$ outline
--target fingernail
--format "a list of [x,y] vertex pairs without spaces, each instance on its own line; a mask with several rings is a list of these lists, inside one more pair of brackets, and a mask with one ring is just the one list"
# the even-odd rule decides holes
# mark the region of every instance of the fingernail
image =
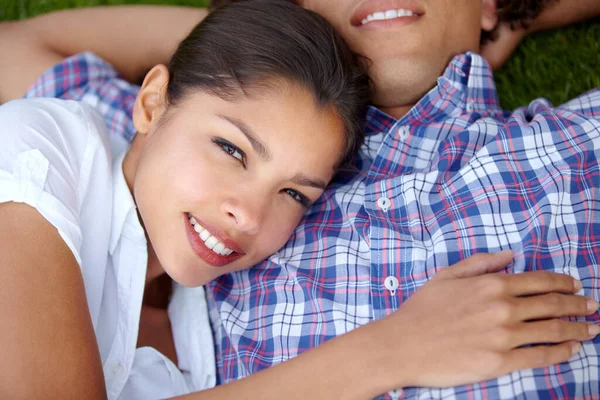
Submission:
[[587,302],[587,308],[589,312],[593,312],[597,311],[599,307],[599,303],[597,301],[590,299],[588,299]]
[[572,344],[572,354],[574,355],[578,353],[581,349],[581,344],[579,342]]
[[580,291],[582,289],[582,285],[581,281],[580,281],[576,279],[574,279],[574,287],[576,292]]
[[593,324],[592,324],[588,326],[588,331],[590,336],[594,337],[600,334],[600,326]]

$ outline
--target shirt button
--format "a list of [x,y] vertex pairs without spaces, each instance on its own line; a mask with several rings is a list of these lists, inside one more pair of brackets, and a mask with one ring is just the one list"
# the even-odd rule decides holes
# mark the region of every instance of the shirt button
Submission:
[[401,126],[398,130],[399,137],[402,141],[406,141],[407,140],[410,133],[410,130],[408,126]]
[[472,113],[474,110],[474,106],[472,102],[467,102],[466,105],[466,111],[470,113]]
[[120,377],[124,374],[125,370],[123,364],[120,362],[116,363],[112,366],[112,372],[115,377]]
[[382,211],[387,212],[391,205],[391,202],[389,198],[385,197],[380,197],[377,201],[377,205]]
[[556,147],[554,146],[549,146],[546,150],[547,154],[552,154],[556,152]]
[[400,399],[401,395],[402,397],[403,389],[396,389],[389,392],[388,393],[391,399],[396,400]]
[[384,285],[387,290],[390,291],[390,292],[393,297],[396,293],[396,290],[399,286],[399,282],[397,278],[394,276],[389,276],[385,278]]

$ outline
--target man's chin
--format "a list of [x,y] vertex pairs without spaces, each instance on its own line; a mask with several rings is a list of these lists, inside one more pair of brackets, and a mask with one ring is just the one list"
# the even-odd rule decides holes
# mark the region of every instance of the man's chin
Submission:
[[[378,91],[380,95],[374,97],[373,105],[389,115],[398,119],[405,115],[422,97],[434,87],[436,83],[425,87],[420,85],[407,86],[403,85],[388,86],[393,90]],[[422,86],[419,90],[419,86]]]
[[405,110],[404,114],[413,106],[427,93],[436,86],[438,77],[443,73],[443,67],[441,72],[427,64],[414,60],[395,60],[393,63],[389,62],[381,68],[373,68],[369,71],[375,87],[375,92],[373,100],[373,104],[385,112],[397,118],[398,116],[386,110]]

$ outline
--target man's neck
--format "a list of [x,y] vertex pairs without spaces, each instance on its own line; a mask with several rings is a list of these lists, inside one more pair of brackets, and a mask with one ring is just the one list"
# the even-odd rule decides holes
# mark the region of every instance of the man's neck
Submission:
[[415,104],[411,104],[411,105],[400,106],[390,107],[378,107],[380,110],[393,117],[397,119],[403,118],[402,117],[406,114],[407,114],[414,105]]

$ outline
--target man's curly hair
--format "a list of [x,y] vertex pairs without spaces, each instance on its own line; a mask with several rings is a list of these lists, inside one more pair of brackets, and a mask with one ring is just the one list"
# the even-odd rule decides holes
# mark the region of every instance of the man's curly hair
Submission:
[[508,22],[512,24],[520,24],[526,29],[532,21],[551,3],[558,1],[559,0],[498,0],[497,9],[499,20],[503,22]]
[[[500,23],[503,22],[509,23],[512,29],[519,27],[528,28],[534,19],[550,4],[559,0],[497,0],[497,11]],[[210,8],[213,9],[219,7],[238,1],[245,1],[243,0],[210,0]],[[482,31],[481,41],[483,42],[496,39],[496,30],[489,32]]]

